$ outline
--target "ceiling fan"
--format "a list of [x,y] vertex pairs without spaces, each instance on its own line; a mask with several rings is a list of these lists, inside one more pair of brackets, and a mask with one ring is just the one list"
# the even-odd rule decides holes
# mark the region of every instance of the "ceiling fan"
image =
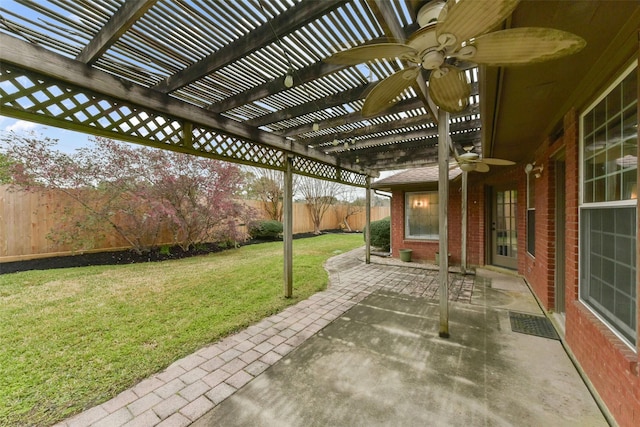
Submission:
[[490,169],[489,165],[504,166],[514,165],[516,163],[509,160],[494,158],[480,158],[479,154],[472,152],[474,146],[466,146],[462,148],[464,149],[465,153],[458,155],[454,152],[454,156],[457,163],[452,168],[458,167],[465,172],[477,171],[475,172],[488,172]]
[[418,22],[421,28],[409,37],[406,43],[380,43],[359,46],[336,53],[324,60],[329,63],[352,65],[380,59],[400,59],[413,65],[393,74],[378,83],[366,97],[362,110],[363,117],[374,116],[395,104],[404,90],[413,85],[423,69],[430,71],[429,90],[431,98],[443,110],[453,113],[459,112],[467,108],[470,88],[464,71],[453,65],[457,60],[493,66],[521,65],[550,60],[578,52],[586,45],[584,39],[574,34],[551,28],[518,28],[486,33],[508,17],[518,4],[520,0],[449,0],[448,4],[441,0],[433,0],[421,8],[418,14]]

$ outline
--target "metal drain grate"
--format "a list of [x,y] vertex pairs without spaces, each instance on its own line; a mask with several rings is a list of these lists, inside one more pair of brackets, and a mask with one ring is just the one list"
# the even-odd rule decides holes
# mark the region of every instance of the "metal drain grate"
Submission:
[[509,311],[512,331],[532,335],[558,340],[559,337],[550,321],[546,317]]

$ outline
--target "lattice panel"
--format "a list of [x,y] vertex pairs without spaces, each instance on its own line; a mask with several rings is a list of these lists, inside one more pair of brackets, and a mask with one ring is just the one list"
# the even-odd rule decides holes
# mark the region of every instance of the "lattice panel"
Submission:
[[87,127],[89,132],[93,129],[100,129],[102,134],[110,133],[117,139],[138,140],[176,145],[181,142],[182,123],[168,116],[140,109],[136,106],[95,94],[36,75],[31,75],[3,64],[0,70],[0,96],[2,109],[12,109],[26,113],[72,124],[74,128]]
[[[183,121],[165,114],[78,87],[4,64],[0,64],[0,112],[4,115],[31,120],[49,125],[110,137],[114,139],[141,143],[159,148],[169,148],[204,156],[261,167],[284,169],[286,155],[284,151],[222,134],[210,128],[198,125],[188,126],[191,131],[191,136],[186,143],[183,139],[185,125]],[[294,156],[294,170],[301,174],[363,187],[366,181],[365,175],[341,170],[334,166],[304,157]]]
[[349,171],[341,170],[340,181],[349,184],[357,186],[366,187],[366,175],[354,173]]
[[334,181],[338,181],[337,169],[336,167],[309,159],[300,157],[295,157],[293,160],[293,168],[294,172],[304,175],[314,176]]
[[312,176],[317,178],[340,182],[345,184],[363,187],[366,187],[366,175],[356,173],[337,168],[337,167],[306,158],[300,157],[295,157],[293,160],[293,168],[295,172],[304,175]]
[[193,132],[193,148],[198,151],[214,154],[219,157],[231,160],[235,160],[254,165],[280,169],[284,169],[284,161],[285,157],[284,152],[250,142],[241,140],[218,134],[203,127],[194,127]]

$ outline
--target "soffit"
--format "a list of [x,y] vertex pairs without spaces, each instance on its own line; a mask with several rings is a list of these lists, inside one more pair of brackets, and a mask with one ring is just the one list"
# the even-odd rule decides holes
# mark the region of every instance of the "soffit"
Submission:
[[583,37],[587,43],[585,48],[577,54],[550,62],[520,67],[482,69],[480,73],[483,98],[482,113],[486,119],[483,124],[483,142],[485,155],[517,161],[527,161],[533,159],[535,150],[548,138],[552,141],[562,129],[563,116],[572,108],[580,112],[599,95],[606,85],[622,71],[629,61],[637,57],[638,45],[637,33],[640,26],[640,7],[637,1],[524,1],[520,3],[508,23],[508,27],[524,27],[547,26],[571,32]]

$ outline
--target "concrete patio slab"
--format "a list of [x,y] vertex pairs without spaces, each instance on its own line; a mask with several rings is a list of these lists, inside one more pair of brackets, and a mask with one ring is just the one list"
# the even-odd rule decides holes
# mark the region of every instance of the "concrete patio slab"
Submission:
[[506,311],[477,304],[452,303],[450,310],[450,339],[438,338],[438,303],[422,298],[380,290],[367,297],[296,350],[196,422],[193,426],[426,426],[569,426],[606,426],[606,422],[558,341],[515,333],[504,327],[509,318]]
[[543,315],[525,282],[517,277],[479,268],[476,275],[449,274],[450,320],[450,339],[438,338],[438,273],[435,266],[374,257],[371,264],[365,264],[363,248],[331,258],[325,266],[331,279],[328,289],[171,364],[166,369],[106,402],[59,423],[59,427],[84,426],[324,426],[329,425],[352,426],[379,425],[408,426],[547,425],[604,426],[608,425],[559,341],[511,332],[509,310]]

